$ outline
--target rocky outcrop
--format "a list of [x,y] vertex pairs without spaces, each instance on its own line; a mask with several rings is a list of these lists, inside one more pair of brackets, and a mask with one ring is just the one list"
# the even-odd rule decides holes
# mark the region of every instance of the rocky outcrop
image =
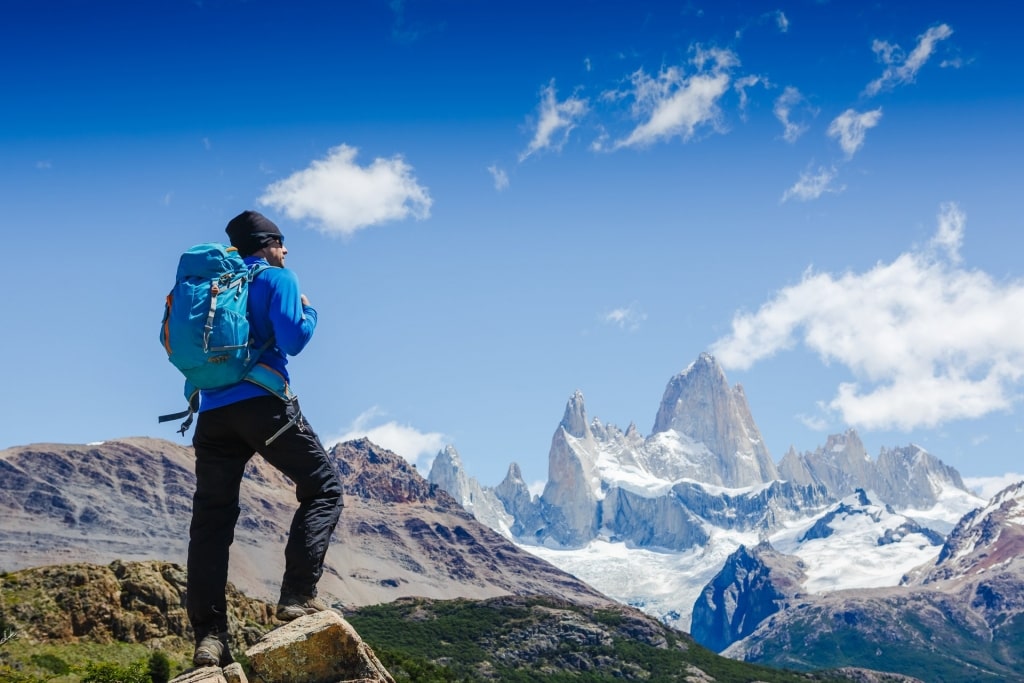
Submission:
[[569,547],[579,547],[595,537],[598,529],[597,501],[600,478],[597,468],[595,440],[586,422],[586,415],[582,393],[576,392],[567,405],[564,417],[553,435],[549,458],[548,481],[541,497],[542,513],[546,522],[545,536],[558,544]]
[[813,451],[800,454],[791,448],[779,463],[779,476],[789,481],[823,486],[831,496],[837,499],[847,496],[859,489],[872,490],[887,503],[897,508],[926,509],[936,504],[944,491],[951,489],[967,491],[959,473],[917,445],[891,449],[883,448],[876,462],[871,460],[855,430],[851,429],[844,433],[829,436],[825,445]]
[[[143,643],[172,650],[187,650],[194,642],[184,605],[186,573],[180,565],[163,561],[133,562],[116,561],[107,566],[88,564],[56,565],[11,572],[0,578],[0,620],[17,628],[29,638],[44,642]],[[229,585],[228,590],[229,626],[233,643],[254,643],[273,623],[272,608],[268,603],[247,597]]]
[[987,505],[964,516],[948,536],[933,566],[921,568],[918,572],[905,578],[904,585],[922,585],[991,572],[1024,556],[1024,480],[1008,487],[995,496]]
[[483,486],[474,478],[467,476],[460,457],[456,449],[450,444],[437,454],[432,464],[427,480],[450,494],[469,512],[480,522],[508,537],[512,536],[510,529],[514,522],[513,516],[506,511],[504,506],[494,490]]
[[927,508],[935,504],[945,488],[954,488],[965,491],[965,486],[959,473],[919,446],[910,445],[902,448],[882,449],[877,460],[875,478],[869,482],[868,488],[875,491],[884,501],[898,508]]
[[853,493],[856,489],[868,487],[874,476],[874,467],[859,436],[855,430],[851,429],[842,434],[835,434],[828,437],[825,444],[814,451],[800,454],[791,448],[783,457],[778,466],[778,473],[781,478],[803,484],[822,485],[833,497],[841,498]]
[[540,507],[537,497],[533,496],[523,478],[518,464],[512,462],[505,477],[502,481],[494,490],[495,497],[500,501],[504,510],[511,518],[511,524],[509,530],[511,538],[523,537],[528,538],[535,538],[538,531],[545,526],[540,511]]
[[355,630],[336,612],[328,611],[300,618],[269,633],[246,652],[254,673],[253,683],[340,683],[345,682],[376,683],[394,683],[394,679]]
[[888,669],[929,680],[986,681],[1024,681],[1024,652],[1020,647],[1020,626],[1024,618],[1024,481],[1001,492],[984,508],[966,515],[951,533],[937,561],[909,573],[901,586],[805,596],[762,622],[752,634],[726,648],[722,654],[752,662],[812,668],[846,665],[855,656],[874,654],[889,661]]
[[715,651],[721,651],[730,644],[752,633],[760,623],[784,607],[787,602],[799,594],[804,576],[803,565],[797,558],[777,552],[766,542],[753,548],[739,547],[727,560],[722,570],[706,587],[694,605],[690,631],[697,642]]
[[190,670],[172,679],[171,683],[250,683],[241,664],[236,662],[223,667],[204,667]]

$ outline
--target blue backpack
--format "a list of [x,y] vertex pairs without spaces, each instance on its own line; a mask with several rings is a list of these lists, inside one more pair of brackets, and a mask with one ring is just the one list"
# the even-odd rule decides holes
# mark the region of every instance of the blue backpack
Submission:
[[235,248],[216,243],[204,243],[192,247],[181,255],[174,285],[166,299],[160,339],[170,361],[186,377],[184,393],[188,403],[187,411],[160,416],[159,422],[187,418],[178,432],[185,435],[199,407],[199,390],[227,387],[246,380],[260,384],[286,401],[293,397],[282,377],[267,366],[257,364],[261,354],[274,343],[273,336],[259,349],[252,348],[247,312],[249,283],[270,265],[247,266]]

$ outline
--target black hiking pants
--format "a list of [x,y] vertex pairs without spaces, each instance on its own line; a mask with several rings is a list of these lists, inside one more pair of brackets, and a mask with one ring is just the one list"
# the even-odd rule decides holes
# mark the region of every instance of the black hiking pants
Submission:
[[[230,547],[239,513],[239,488],[246,464],[255,451],[294,482],[299,506],[293,518],[285,551],[285,569],[281,588],[282,594],[308,598],[316,595],[316,586],[322,574],[325,555],[343,506],[342,487],[336,471],[318,437],[299,412],[298,403],[286,404],[277,397],[268,395],[249,399],[199,413],[193,441],[196,458],[196,490],[194,495],[187,565],[187,612],[198,642],[207,634],[227,632],[226,588]],[[266,441],[298,413],[298,421],[267,445]]]

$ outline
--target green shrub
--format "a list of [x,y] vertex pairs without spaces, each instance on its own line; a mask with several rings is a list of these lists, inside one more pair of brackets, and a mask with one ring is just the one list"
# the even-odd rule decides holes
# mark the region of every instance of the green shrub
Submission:
[[166,683],[170,680],[171,668],[171,664],[167,655],[160,651],[155,651],[150,657],[148,661],[147,672],[152,683]]
[[0,680],[4,683],[46,683],[46,680],[14,669],[8,665],[4,664],[0,664]]
[[65,675],[71,672],[71,666],[63,659],[55,655],[46,653],[47,654],[32,654],[29,660],[36,666],[59,676]]
[[151,683],[149,676],[141,662],[124,667],[108,662],[97,663],[91,662],[85,666],[85,675],[81,678],[81,683]]

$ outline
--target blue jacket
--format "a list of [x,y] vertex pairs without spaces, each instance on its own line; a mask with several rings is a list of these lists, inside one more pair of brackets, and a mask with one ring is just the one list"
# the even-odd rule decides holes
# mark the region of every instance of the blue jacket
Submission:
[[[260,348],[272,334],[275,338],[275,344],[262,353],[259,361],[268,365],[288,379],[287,367],[287,356],[294,356],[301,352],[313,336],[317,320],[317,312],[310,306],[302,306],[298,279],[294,272],[285,268],[269,267],[258,274],[249,287],[248,309],[251,335],[256,349]],[[235,385],[221,389],[201,391],[200,412],[220,407],[256,396],[269,395],[268,391],[246,380]],[[268,265],[265,260],[254,256],[244,258],[246,265],[262,264]]]

